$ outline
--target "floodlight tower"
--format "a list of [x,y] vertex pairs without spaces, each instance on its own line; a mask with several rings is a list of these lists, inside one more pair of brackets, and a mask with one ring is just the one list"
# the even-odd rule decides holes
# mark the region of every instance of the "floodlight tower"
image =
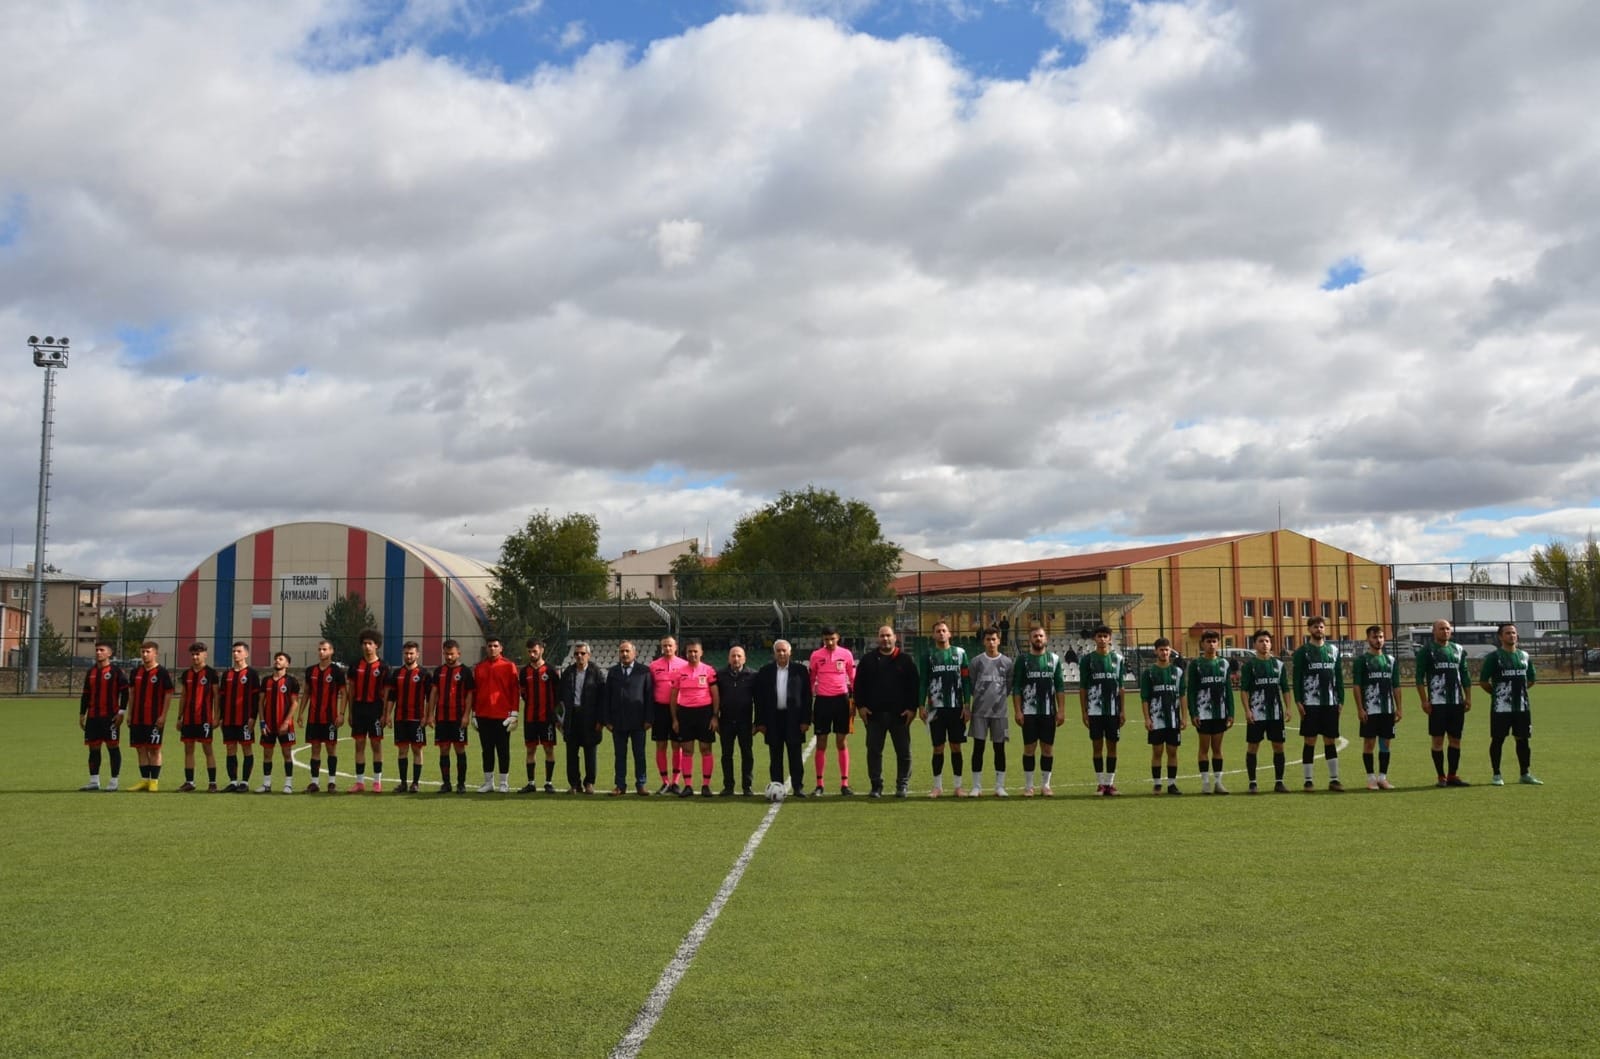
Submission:
[[30,693],[38,693],[39,646],[42,629],[44,602],[44,569],[51,442],[53,430],[53,395],[56,369],[64,370],[68,367],[70,339],[66,337],[47,336],[41,340],[38,336],[29,336],[28,343],[32,349],[34,365],[45,370],[41,435],[41,448],[32,595],[30,601],[28,648],[28,689]]

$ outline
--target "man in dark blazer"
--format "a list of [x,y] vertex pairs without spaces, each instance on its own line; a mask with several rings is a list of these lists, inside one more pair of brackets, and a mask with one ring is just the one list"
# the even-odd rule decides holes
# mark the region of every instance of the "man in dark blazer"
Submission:
[[868,770],[871,787],[868,797],[881,798],[884,790],[883,759],[886,739],[892,741],[896,759],[896,798],[907,798],[911,765],[910,726],[921,702],[921,682],[916,662],[897,646],[895,631],[886,625],[879,628],[878,649],[865,655],[858,664],[855,687],[855,700],[858,713],[867,723]]
[[[596,770],[596,748],[601,728],[601,707],[605,701],[605,676],[599,668],[590,664],[589,644],[579,641],[573,648],[573,663],[563,671],[560,678],[559,697],[562,730],[566,744],[566,763],[569,786],[572,793],[592,794]],[[579,769],[579,753],[583,755],[583,770]]]
[[645,752],[646,732],[654,702],[654,682],[649,666],[637,660],[635,645],[624,640],[618,647],[619,664],[609,670],[606,677],[602,723],[613,736],[615,759],[615,784],[610,796],[623,796],[627,790],[627,768],[628,750],[631,744],[635,766],[635,792],[644,797],[649,793],[645,785]]
[[770,779],[777,783],[784,783],[784,760],[786,755],[794,797],[804,798],[804,777],[802,771],[802,747],[811,726],[811,685],[806,666],[793,660],[789,641],[779,639],[773,644],[774,662],[763,667],[755,677],[754,696],[756,709],[755,732],[764,735],[769,751]]
[[727,666],[717,672],[716,681],[719,692],[718,732],[721,738],[721,764],[724,783],[720,794],[727,796],[734,794],[734,759],[736,744],[740,752],[741,764],[742,794],[753,795],[753,767],[754,687],[756,672],[745,666],[746,654],[743,647],[735,646],[729,650]]

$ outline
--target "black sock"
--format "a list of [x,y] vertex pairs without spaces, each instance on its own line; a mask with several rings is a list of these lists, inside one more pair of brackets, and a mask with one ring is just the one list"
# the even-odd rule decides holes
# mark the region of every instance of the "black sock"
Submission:
[[284,759],[284,774],[286,779],[291,778],[294,773],[294,762],[292,756],[286,756]]
[[1283,782],[1286,765],[1286,753],[1282,751],[1275,751],[1273,755],[1273,760],[1275,776],[1275,782]]
[[1102,755],[1093,755],[1093,767],[1098,776],[1105,771],[1104,766],[1104,759]]
[[1431,753],[1432,760],[1435,766],[1438,777],[1442,779],[1445,775],[1445,759],[1443,749],[1433,749]]
[[1448,770],[1448,775],[1454,775],[1458,774],[1461,751],[1459,746],[1451,746],[1447,748]]
[[1152,781],[1159,784],[1161,777],[1161,766],[1158,764],[1153,764],[1150,769]]
[[1222,757],[1214,757],[1211,759],[1212,771],[1220,782],[1224,764]]
[[932,754],[931,763],[933,777],[942,778],[944,768],[945,756],[943,752],[936,752]]
[[1503,751],[1503,739],[1495,739],[1491,741],[1489,755],[1493,773],[1498,774],[1501,772],[1502,757]]
[[1003,771],[1007,768],[1006,760],[1006,743],[996,743],[994,746],[994,768],[998,771]]
[[1386,776],[1389,768],[1390,758],[1390,751],[1386,750],[1381,750],[1378,755],[1379,772]]
[[270,756],[263,759],[263,779],[270,782],[273,770],[273,760]]
[[1338,751],[1336,745],[1329,743],[1325,743],[1324,748],[1324,752],[1325,760],[1330,761],[1337,759],[1338,755]]
[[234,754],[229,754],[226,759],[226,771],[230,784],[236,782],[238,777],[238,757]]
[[466,784],[467,766],[467,756],[464,750],[456,755],[457,786],[462,786]]
[[162,768],[161,764],[151,765],[152,779],[159,780]]
[[414,786],[419,782],[423,769],[423,763],[421,755],[419,753],[412,763],[412,785]]
[[1023,756],[1023,769],[1026,778],[1030,778],[1035,769],[1036,761],[1036,757],[1025,752]]
[[438,766],[442,783],[447,786],[450,784],[450,772],[448,754],[441,752],[438,759]]
[[248,784],[254,767],[254,755],[246,754],[243,758],[242,780]]
[[1176,765],[1170,764],[1166,767],[1168,781],[1175,781],[1178,769]]
[[951,762],[953,774],[959,782],[963,774],[963,753],[958,749],[951,749]]
[[1367,773],[1372,775],[1375,770],[1374,754],[1370,752],[1363,752],[1362,756],[1363,764]]
[[195,772],[194,768],[190,767],[186,767],[184,771],[185,775],[185,781],[188,783],[193,783]]
[[547,784],[552,783],[555,765],[553,758],[547,758],[545,762],[545,781]]
[[1257,781],[1258,753],[1247,751],[1246,756],[1247,773],[1249,782],[1254,785]]
[[217,775],[217,771],[214,765],[212,765],[207,767],[208,781],[211,785],[215,785]]
[[1209,778],[1209,759],[1200,759],[1198,762],[1198,768],[1203,781]]
[[1529,774],[1531,769],[1531,744],[1529,739],[1523,738],[1518,738],[1514,741],[1521,774]]
[[974,774],[981,773],[983,767],[986,741],[974,739],[973,744],[973,751],[972,766]]
[[140,764],[138,767],[141,779],[147,780],[150,778],[148,768],[146,765]]
[[1309,765],[1313,764],[1315,751],[1313,744],[1307,744],[1303,746],[1302,757],[1302,764]]
[[534,783],[536,766],[536,761],[531,760],[526,762],[526,771],[527,781],[530,785]]
[[337,775],[337,757],[330,753],[327,763],[327,772],[330,785],[335,784]]
[[372,762],[374,777],[380,779],[383,771],[383,760],[379,757],[375,756]]
[[359,782],[364,781],[366,765],[364,761],[357,760],[355,767],[357,781]]
[[1109,775],[1114,775],[1117,769],[1117,756],[1114,753],[1106,758],[1106,770]]
[[102,757],[101,750],[97,747],[89,749],[88,756],[88,770],[90,775],[97,777],[101,767]]
[[319,778],[321,765],[320,759],[316,758],[312,758],[309,765],[312,780],[315,781]]
[[1048,774],[1053,772],[1053,753],[1049,753],[1040,755],[1040,767],[1042,772]]

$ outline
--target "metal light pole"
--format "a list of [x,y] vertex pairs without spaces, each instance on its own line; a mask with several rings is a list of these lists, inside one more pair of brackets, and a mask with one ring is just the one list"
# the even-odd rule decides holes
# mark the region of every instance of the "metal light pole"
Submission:
[[1375,590],[1371,585],[1361,584],[1360,588],[1370,593],[1376,620],[1372,623],[1382,626],[1386,625],[1385,617],[1379,607]]
[[53,405],[54,373],[57,368],[65,370],[68,365],[70,340],[64,336],[60,338],[29,336],[28,343],[32,349],[34,365],[45,369],[41,434],[41,447],[32,596],[30,600],[30,630],[28,640],[28,691],[36,694],[38,690],[39,649],[44,609],[44,562],[47,522],[48,489],[50,474],[50,452],[53,429]]

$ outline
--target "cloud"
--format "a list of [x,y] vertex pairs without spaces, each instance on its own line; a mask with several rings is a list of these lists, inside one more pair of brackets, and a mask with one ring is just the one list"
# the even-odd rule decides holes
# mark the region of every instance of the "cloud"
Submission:
[[[1278,519],[1379,558],[1427,560],[1490,538],[1450,520],[1476,508],[1596,509],[1600,464],[1593,455],[1596,243],[1593,167],[1600,141],[1581,101],[1600,92],[1596,38],[1580,4],[1537,3],[1515,12],[1473,1],[1421,14],[1375,4],[1075,4],[1056,11],[1083,60],[1010,80],[975,77],[943,41],[920,35],[885,40],[848,27],[867,5],[758,5],[635,48],[599,43],[517,81],[422,50],[414,41],[489,25],[508,12],[471,3],[410,3],[380,26],[346,4],[176,4],[156,9],[80,1],[7,6],[0,29],[36,43],[0,70],[2,215],[0,333],[69,332],[78,351],[60,389],[51,556],[109,574],[171,573],[262,522],[335,517],[486,558],[531,509],[595,511],[609,552],[714,532],[781,490],[814,482],[872,502],[891,536],[943,559],[1002,561],[1084,546],[1271,527]],[[38,383],[22,360],[0,395],[0,441],[21,454],[37,449]],[[31,497],[34,469],[25,458],[0,467],[3,496]],[[1329,266],[1359,251],[1361,282],[1324,292]],[[687,490],[637,476],[668,463],[714,488]]]

